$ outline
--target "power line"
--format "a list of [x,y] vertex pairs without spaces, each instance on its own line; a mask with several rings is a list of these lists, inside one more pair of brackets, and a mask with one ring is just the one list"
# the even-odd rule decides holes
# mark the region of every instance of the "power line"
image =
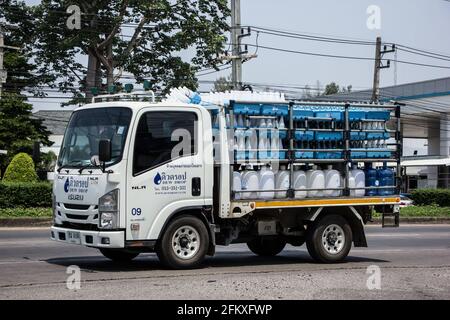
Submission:
[[374,45],[374,42],[362,41],[348,40],[344,39],[327,37],[311,36],[311,35],[295,33],[278,31],[278,30],[259,27],[251,27],[261,33],[276,36],[297,39],[308,40],[326,42],[337,43],[357,45]]

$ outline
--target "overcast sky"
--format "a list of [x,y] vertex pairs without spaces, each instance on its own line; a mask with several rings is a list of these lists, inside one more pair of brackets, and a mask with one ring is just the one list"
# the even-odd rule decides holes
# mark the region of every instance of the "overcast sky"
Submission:
[[[338,1],[330,0],[316,0],[312,1],[298,0],[241,0],[242,24],[268,27],[287,31],[373,41],[380,35],[383,41],[392,42],[430,51],[450,54],[449,32],[450,28],[450,2],[443,0],[391,0],[387,1],[345,0]],[[334,59],[276,52],[259,49],[257,58],[244,64],[243,69],[243,80],[250,82],[285,83],[294,84],[315,84],[317,79],[323,84],[335,81],[343,86],[351,84],[356,88],[367,88],[372,86],[373,76],[373,61],[365,61]],[[259,34],[259,45],[302,51],[350,56],[374,57],[374,46],[359,46],[282,38]],[[437,69],[397,64],[397,84],[426,80],[450,76],[450,69]],[[367,8],[373,4],[380,8],[381,28],[370,30],[367,26],[368,17]],[[450,66],[449,62],[398,52],[398,59],[433,64]],[[394,65],[389,69],[383,69],[381,75],[381,86],[394,85]],[[245,42],[255,44],[255,37],[243,39]],[[203,79],[215,79],[217,75],[201,77]],[[394,58],[393,53],[385,56]],[[228,70],[221,74],[229,74]]]

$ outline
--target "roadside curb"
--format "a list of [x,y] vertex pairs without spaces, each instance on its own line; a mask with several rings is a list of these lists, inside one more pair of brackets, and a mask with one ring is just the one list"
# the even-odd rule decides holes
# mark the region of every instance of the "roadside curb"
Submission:
[[[400,226],[403,222],[403,224],[446,224],[450,223],[450,216],[449,218],[445,217],[401,217],[400,215]],[[381,218],[373,218],[373,222],[368,222],[368,224],[381,224]]]
[[22,218],[0,218],[0,227],[50,227],[52,224],[52,218],[40,218],[24,217]]

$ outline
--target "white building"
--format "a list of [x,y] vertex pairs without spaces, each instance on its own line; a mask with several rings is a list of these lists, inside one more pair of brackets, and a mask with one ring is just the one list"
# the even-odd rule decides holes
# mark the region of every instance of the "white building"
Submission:
[[62,144],[63,136],[72,112],[71,110],[41,110],[34,113],[33,114],[34,117],[43,120],[43,124],[51,133],[49,140],[53,142],[53,145],[50,147],[41,147],[41,152],[47,152],[51,151],[58,155]]
[[[450,182],[450,77],[380,88],[380,101],[387,101],[394,100],[405,104],[401,110],[403,142],[403,153],[402,164],[406,169],[406,189],[411,189],[428,187],[433,188],[449,188]],[[326,96],[326,100],[343,101],[360,101],[371,100],[372,90],[367,90],[343,94]]]

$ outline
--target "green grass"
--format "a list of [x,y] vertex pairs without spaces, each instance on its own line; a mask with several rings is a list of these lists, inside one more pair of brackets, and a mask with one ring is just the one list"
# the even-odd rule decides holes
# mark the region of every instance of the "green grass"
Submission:
[[[443,217],[450,218],[450,207],[441,207],[434,205],[427,205],[425,206],[413,206],[402,208],[400,210],[400,217]],[[16,218],[25,217],[40,218],[38,217],[47,218],[51,218],[52,216],[51,208],[43,208],[39,207],[33,208],[17,208],[0,208],[0,218]],[[382,216],[378,213],[373,213],[375,218]]]
[[33,208],[22,208],[18,207],[20,208],[0,208],[0,218],[19,218],[23,217],[40,218],[51,218],[52,216],[52,212],[51,208],[39,208],[41,207]]
[[441,207],[434,205],[428,205],[424,206],[413,206],[402,208],[400,210],[400,214],[401,216],[412,217],[418,217],[422,216],[431,217],[450,217],[450,207]]
[[[400,216],[403,217],[443,217],[450,218],[450,207],[441,207],[434,205],[425,205],[423,206],[415,206],[405,207],[400,209]],[[379,217],[382,216],[378,213],[374,213],[373,217]]]

